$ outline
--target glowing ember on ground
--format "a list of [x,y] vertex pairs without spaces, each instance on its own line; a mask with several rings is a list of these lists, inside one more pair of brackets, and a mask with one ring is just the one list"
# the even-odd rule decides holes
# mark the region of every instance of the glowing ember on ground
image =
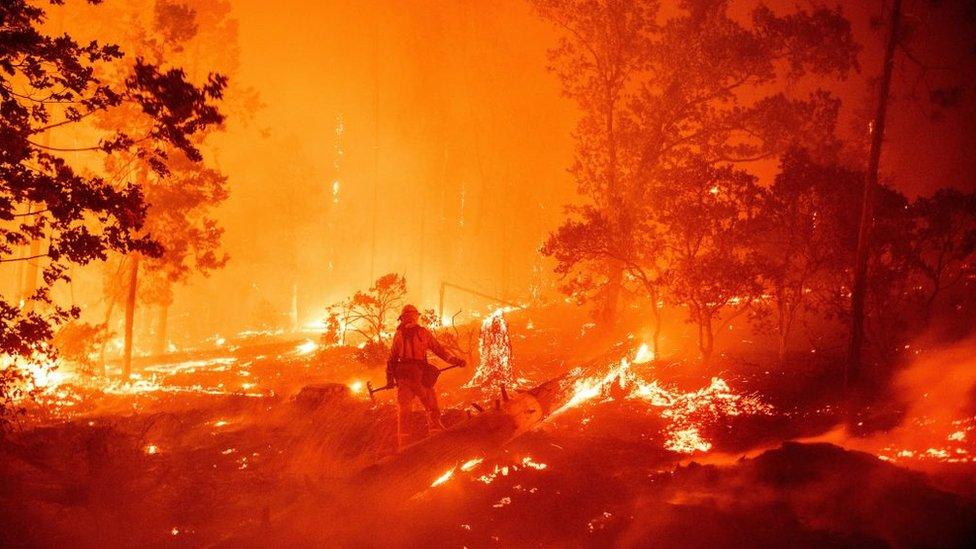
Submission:
[[153,444],[147,444],[143,449],[144,453],[148,455],[154,455],[159,453],[159,448],[157,445]]
[[476,458],[467,461],[460,466],[460,470],[465,471],[465,472],[470,471],[485,460],[482,458]]
[[[699,425],[704,422],[713,422],[722,417],[733,417],[741,415],[769,415],[773,408],[754,396],[734,393],[724,380],[713,377],[709,386],[694,392],[682,393],[663,388],[654,381],[644,380],[631,369],[631,365],[625,358],[601,376],[582,377],[582,371],[578,369],[570,378],[574,386],[572,397],[549,417],[554,416],[594,399],[611,400],[610,390],[617,387],[624,392],[626,399],[645,401],[652,406],[664,408],[660,415],[671,422],[664,445],[668,450],[680,453],[707,452],[713,445],[702,437]],[[641,355],[642,346],[636,354]]]
[[523,466],[537,470],[544,470],[547,468],[547,464],[543,463],[534,462],[531,457],[524,457],[521,462]]
[[[879,459],[895,463],[904,461],[958,463],[976,463],[976,441],[967,434],[976,432],[976,416],[952,421],[951,426],[952,431],[946,434],[944,424],[928,418],[917,418],[913,423],[912,434],[907,444],[902,445],[888,444],[878,450],[868,448],[878,455]],[[854,444],[862,441],[853,439]]]
[[455,470],[456,469],[452,468],[433,481],[430,486],[435,487],[440,485],[448,481],[454,474]]
[[696,427],[690,427],[688,428],[671,431],[668,438],[664,443],[664,447],[669,450],[678,453],[692,453],[696,451],[703,452],[707,452],[712,448],[712,444],[704,440]]
[[500,508],[505,506],[511,504],[512,500],[511,498],[506,496],[506,497],[501,498],[497,503],[493,504],[494,509],[495,508]]

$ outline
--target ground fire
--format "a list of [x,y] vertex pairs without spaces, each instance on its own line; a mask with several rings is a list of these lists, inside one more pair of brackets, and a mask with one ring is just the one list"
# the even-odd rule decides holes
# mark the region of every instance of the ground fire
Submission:
[[5,0],[0,3],[0,546],[7,547],[540,547],[976,547],[976,156],[975,12],[968,1],[596,0],[457,1]]

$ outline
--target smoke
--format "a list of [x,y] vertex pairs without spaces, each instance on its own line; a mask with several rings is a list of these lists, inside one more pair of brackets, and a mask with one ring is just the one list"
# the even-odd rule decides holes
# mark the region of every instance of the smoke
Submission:
[[856,436],[843,425],[823,435],[802,440],[802,442],[830,442],[844,447],[873,453],[882,459],[907,465],[918,464],[926,461],[955,462],[973,461],[976,450],[976,336],[957,343],[930,350],[909,345],[906,350],[917,354],[917,358],[894,378],[892,385],[892,395],[905,406],[903,420],[893,429],[864,436]]
[[976,337],[974,337],[954,345],[934,351],[920,351],[919,359],[896,377],[895,387],[909,403],[906,419],[928,419],[938,421],[952,421],[971,416],[976,412]]

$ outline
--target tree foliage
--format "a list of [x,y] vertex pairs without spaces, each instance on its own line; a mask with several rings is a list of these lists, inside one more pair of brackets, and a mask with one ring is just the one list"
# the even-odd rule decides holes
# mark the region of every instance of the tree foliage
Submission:
[[[124,176],[116,181],[78,172],[63,156],[64,152],[89,151],[107,156],[135,155],[161,176],[167,173],[167,151],[174,151],[195,162],[202,155],[192,136],[224,120],[214,103],[221,98],[227,79],[212,73],[201,86],[189,82],[180,68],[164,68],[139,57],[127,63],[119,46],[97,42],[80,43],[68,35],[50,36],[41,31],[46,15],[44,9],[24,0],[12,0],[0,3],[0,186],[0,263],[29,260],[15,256],[18,248],[36,240],[43,240],[43,250],[36,259],[43,259],[42,283],[23,305],[0,297],[0,349],[10,359],[30,359],[55,352],[49,343],[56,326],[79,315],[80,310],[54,304],[49,290],[58,282],[68,280],[68,267],[105,259],[110,252],[138,252],[154,258],[163,252],[158,242],[144,230],[147,207],[144,190]],[[83,124],[95,117],[123,110],[137,113],[142,123],[136,132],[128,126],[100,126],[100,137],[91,144],[69,148],[53,141],[61,128]],[[15,367],[6,364],[3,375],[14,376]],[[115,72],[122,72],[119,80],[105,77]]]
[[[560,78],[565,93],[577,101],[582,115],[574,135],[578,146],[571,171],[585,203],[568,208],[568,222],[551,234],[542,251],[557,259],[557,271],[566,281],[564,289],[587,301],[613,292],[613,285],[628,285],[646,294],[658,311],[663,283],[681,293],[678,301],[699,303],[692,315],[707,340],[708,324],[728,301],[727,292],[742,286],[746,265],[737,259],[722,265],[729,256],[707,246],[726,242],[718,236],[692,254],[662,240],[680,234],[682,217],[668,207],[686,211],[694,189],[707,191],[710,178],[725,177],[739,183],[728,165],[772,157],[801,142],[819,156],[832,157],[840,147],[833,133],[840,102],[824,89],[787,93],[785,83],[797,81],[807,75],[843,77],[856,66],[857,48],[849,24],[839,9],[818,8],[779,15],[760,4],[746,23],[730,16],[727,1],[691,0],[680,2],[677,11],[663,14],[657,1],[540,0],[533,3],[541,15],[564,31],[558,46],[551,51],[552,67]],[[705,194],[702,204],[712,204],[704,216],[721,215],[719,205]],[[727,280],[712,280],[708,276],[737,272]],[[684,252],[684,257],[669,257],[675,251]],[[701,349],[712,347],[703,339]]]
[[400,306],[406,293],[406,281],[403,276],[395,273],[390,273],[379,277],[368,290],[356,292],[353,296],[329,307],[325,321],[326,329],[322,340],[327,344],[345,344],[346,334],[351,333],[359,334],[366,342],[383,344],[390,331],[389,326],[390,317]]

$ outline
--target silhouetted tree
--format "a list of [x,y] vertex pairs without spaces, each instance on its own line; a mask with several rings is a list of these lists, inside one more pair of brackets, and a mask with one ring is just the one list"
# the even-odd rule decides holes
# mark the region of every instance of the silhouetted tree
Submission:
[[390,316],[396,312],[406,294],[406,281],[403,276],[395,273],[390,273],[379,277],[367,291],[358,291],[348,299],[329,307],[325,321],[326,327],[323,341],[330,344],[345,343],[345,333],[352,332],[360,334],[367,342],[383,344],[387,333]]
[[[639,0],[626,0],[599,2],[575,0],[531,0],[539,14],[565,31],[557,47],[550,51],[550,69],[559,76],[565,94],[579,105],[582,116],[575,130],[576,152],[571,170],[579,191],[592,202],[584,209],[570,208],[569,213],[591,219],[600,218],[600,225],[588,229],[605,231],[599,237],[615,253],[596,256],[584,252],[578,255],[586,270],[578,272],[572,269],[573,264],[563,263],[562,274],[576,277],[575,290],[598,295],[604,300],[601,309],[604,320],[611,320],[615,315],[625,268],[619,256],[629,256],[635,244],[629,239],[634,218],[630,210],[631,198],[627,189],[634,186],[633,120],[630,105],[635,99],[635,80],[644,69],[659,7],[658,3]],[[576,242],[588,246],[574,235],[583,227],[578,224],[552,236],[548,248],[566,250]],[[554,241],[562,236],[571,239],[562,243]]]
[[864,313],[866,297],[868,292],[868,264],[871,253],[871,238],[874,225],[876,192],[879,185],[879,168],[885,129],[889,96],[894,65],[894,57],[900,36],[901,14],[902,0],[894,0],[890,14],[890,20],[883,61],[883,65],[874,117],[871,127],[871,143],[862,199],[857,252],[855,261],[851,295],[851,322],[848,358],[845,370],[845,384],[850,379],[857,379],[862,365],[862,354],[864,342]]
[[[646,277],[645,289],[659,289],[660,259],[652,259],[662,229],[644,220],[655,218],[653,197],[665,196],[676,166],[727,164],[768,158],[799,142],[817,149],[817,155],[831,156],[840,147],[833,135],[839,101],[821,89],[802,96],[780,91],[784,84],[809,74],[845,76],[856,64],[857,50],[849,25],[839,10],[821,8],[778,16],[762,5],[754,9],[749,24],[728,15],[729,3],[706,0],[685,0],[659,25],[659,2],[555,0],[534,2],[542,15],[562,28],[566,34],[552,54],[553,68],[562,79],[564,91],[578,102],[584,115],[576,131],[577,153],[572,172],[588,205],[571,207],[566,228],[551,235],[543,251],[558,255],[560,273],[571,278],[566,288],[585,297],[595,291],[621,287],[627,266],[641,265]],[[600,267],[609,263],[613,271]]]
[[645,294],[649,300],[654,318],[654,330],[652,338],[654,353],[658,356],[658,345],[662,318],[663,280],[667,257],[663,250],[663,241],[658,223],[640,207],[632,205],[631,209],[636,215],[630,223],[631,228],[626,243],[610,237],[614,232],[604,212],[591,206],[581,206],[571,209],[574,215],[549,236],[540,251],[556,260],[555,272],[565,280],[562,290],[582,303],[598,284],[591,277],[591,273],[610,260],[621,266],[627,276],[620,281],[624,287],[634,286]]
[[754,221],[762,200],[762,190],[758,185],[755,177],[742,170],[729,167],[716,167],[702,159],[669,170],[670,185],[655,197],[665,253],[668,258],[668,267],[664,275],[672,300],[688,307],[689,319],[697,328],[699,350],[704,361],[708,361],[714,349],[715,333],[747,310],[761,292],[754,249],[756,225]]
[[756,241],[761,279],[768,296],[755,311],[764,326],[767,317],[772,316],[774,330],[778,337],[778,352],[781,359],[785,357],[790,337],[799,314],[804,311],[816,311],[821,304],[840,287],[846,287],[856,244],[856,212],[849,206],[859,199],[864,174],[837,165],[817,163],[805,150],[793,149],[782,158],[779,172],[759,208],[756,231]]
[[940,295],[955,288],[968,276],[976,275],[976,193],[966,193],[955,189],[943,188],[931,195],[917,198],[910,206],[910,214],[914,223],[912,234],[912,248],[909,255],[913,267],[925,282],[924,299],[926,314],[931,315],[933,306]]

